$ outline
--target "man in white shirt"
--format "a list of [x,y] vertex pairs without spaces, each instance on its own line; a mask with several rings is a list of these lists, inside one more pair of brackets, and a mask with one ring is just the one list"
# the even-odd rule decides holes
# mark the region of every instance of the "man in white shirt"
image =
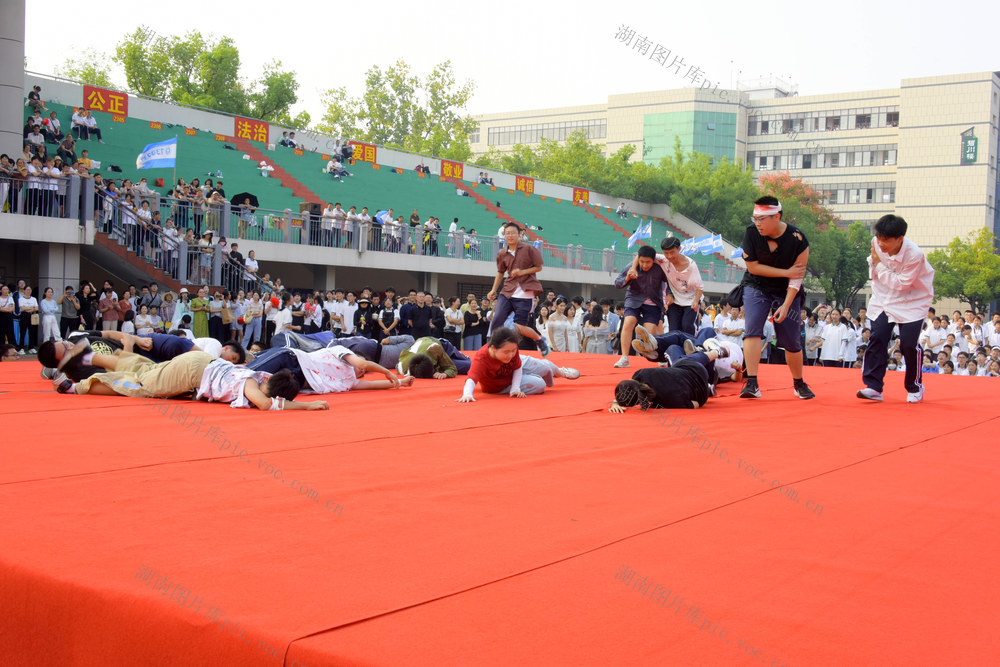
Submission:
[[341,306],[343,317],[343,335],[348,336],[353,335],[355,330],[355,312],[359,309],[356,300],[356,295],[354,291],[349,290],[346,295],[346,300]]
[[98,139],[99,143],[104,143],[102,137],[101,131],[97,126],[97,121],[89,110],[85,110],[84,113],[86,126],[87,124],[88,135],[96,135]]
[[[334,245],[334,236],[333,232],[334,226],[334,206],[328,203],[323,212],[321,221],[322,237],[322,244],[327,247]],[[337,238],[339,247],[340,230],[338,230]]]
[[78,140],[85,140],[89,139],[89,131],[86,118],[86,115],[82,107],[78,110],[74,110],[72,117],[71,131],[77,136]]
[[456,252],[456,235],[458,228],[458,219],[456,216],[450,224],[448,232],[449,248],[448,252],[450,256],[455,256]]
[[[340,202],[336,202],[333,209],[330,214],[333,222],[333,238],[335,247],[346,247],[350,248],[352,245],[353,233],[353,229],[346,225],[347,214],[342,208]],[[341,246],[342,234],[346,233],[346,246]]]
[[899,342],[905,364],[904,385],[908,393],[907,402],[914,403],[922,401],[924,390],[921,380],[921,365],[922,353],[918,341],[925,316],[934,296],[933,279],[935,273],[919,246],[904,237],[908,226],[903,218],[890,214],[879,219],[874,227],[875,236],[869,261],[872,284],[872,297],[869,303],[869,313],[872,318],[872,329],[869,346],[864,357],[862,378],[866,386],[857,393],[858,398],[881,401],[887,362],[887,346],[894,323],[899,329]]
[[337,288],[333,292],[333,300],[327,302],[324,306],[330,314],[330,319],[331,329],[335,336],[340,337],[344,337],[344,326],[345,316],[344,309],[345,305],[344,298],[344,289]]
[[920,342],[924,350],[929,350],[936,356],[943,346],[946,340],[947,330],[942,327],[942,323],[939,317],[934,317],[931,321],[931,326],[924,329],[920,337]]

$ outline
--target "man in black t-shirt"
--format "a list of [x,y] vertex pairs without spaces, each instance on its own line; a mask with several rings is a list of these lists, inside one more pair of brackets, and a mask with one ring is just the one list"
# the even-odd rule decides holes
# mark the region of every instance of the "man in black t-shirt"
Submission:
[[746,363],[747,379],[740,394],[740,398],[759,398],[761,394],[757,379],[765,321],[772,312],[777,345],[785,350],[786,363],[793,377],[795,396],[804,399],[816,398],[802,378],[803,359],[801,339],[801,286],[809,256],[808,241],[800,229],[783,221],[780,202],[773,196],[764,196],[755,201],[753,224],[747,227],[742,242],[743,257],[748,268],[743,281],[743,297],[745,309],[744,352]]

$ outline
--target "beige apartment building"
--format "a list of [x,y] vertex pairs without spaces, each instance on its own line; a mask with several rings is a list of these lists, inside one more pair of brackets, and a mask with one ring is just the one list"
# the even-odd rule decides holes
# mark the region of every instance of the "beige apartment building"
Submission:
[[473,136],[472,150],[482,154],[492,145],[503,151],[518,143],[535,144],[543,137],[563,141],[571,132],[583,130],[609,154],[630,143],[638,148],[633,159],[655,163],[672,152],[678,138],[684,151],[697,150],[717,159],[739,160],[749,165],[757,177],[769,171],[787,171],[825,193],[829,205],[846,223],[857,220],[870,224],[886,213],[900,214],[909,222],[913,239],[927,249],[944,246],[956,236],[963,236],[985,226],[1000,236],[1000,219],[997,214],[998,118],[1000,111],[1000,72],[985,72],[902,80],[899,88],[801,97],[777,79],[738,90],[688,88],[608,96],[604,104],[478,115],[479,131]]

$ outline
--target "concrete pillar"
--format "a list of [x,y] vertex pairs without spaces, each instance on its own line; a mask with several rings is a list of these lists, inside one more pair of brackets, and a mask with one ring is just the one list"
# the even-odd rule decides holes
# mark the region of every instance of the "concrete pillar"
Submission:
[[337,272],[335,266],[320,267],[325,269],[325,281],[321,289],[325,292],[326,291],[335,289],[337,286],[336,282],[337,280]]
[[[24,120],[24,100],[26,96],[24,70],[25,0],[0,0],[0,16],[4,17],[0,23],[0,151],[13,156],[21,155],[23,142],[22,131]],[[45,98],[44,88],[41,97]]]
[[582,296],[585,302],[585,303],[590,301],[593,290],[593,285],[588,283],[586,284],[580,284],[580,296]]
[[431,272],[424,275],[423,282],[425,286],[425,291],[429,291],[431,294],[438,295],[439,283],[439,277],[437,273]]
[[61,294],[66,285],[79,286],[80,274],[80,247],[76,245],[51,243],[42,245],[39,257],[39,276],[38,283],[40,287],[39,292],[44,291],[45,287],[52,287],[56,294]]

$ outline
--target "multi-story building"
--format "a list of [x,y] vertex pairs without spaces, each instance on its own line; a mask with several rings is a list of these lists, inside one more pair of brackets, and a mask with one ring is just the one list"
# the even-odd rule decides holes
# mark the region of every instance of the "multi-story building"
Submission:
[[829,205],[846,222],[858,220],[870,224],[888,212],[906,217],[914,239],[926,248],[945,246],[952,238],[986,227],[1000,236],[1000,218],[997,213],[998,117],[1000,110],[1000,72],[983,72],[903,80],[897,89],[800,96],[781,81],[735,90],[690,88],[608,96],[605,104],[481,115],[472,147],[479,154],[494,146],[503,151],[518,143],[533,144],[544,138],[563,140],[571,132],[582,129],[609,154],[630,143],[638,148],[632,159],[655,163],[672,154],[678,140],[683,151],[700,151],[716,159],[740,160],[752,168],[756,176],[775,170],[787,171],[825,193]]

